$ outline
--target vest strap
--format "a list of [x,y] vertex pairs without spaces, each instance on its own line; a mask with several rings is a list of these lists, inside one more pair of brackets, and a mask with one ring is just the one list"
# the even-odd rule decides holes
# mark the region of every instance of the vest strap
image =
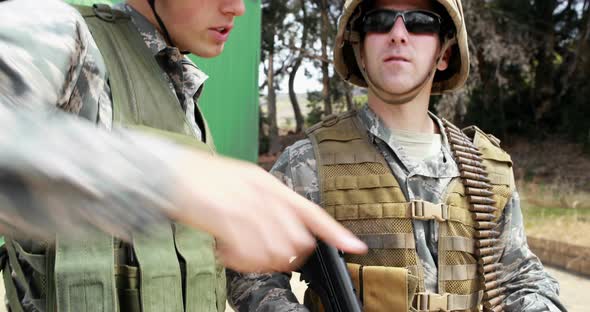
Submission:
[[24,312],[17,294],[17,290],[11,275],[12,270],[8,264],[3,268],[2,272],[5,288],[6,298],[10,307],[11,311],[18,312]]
[[448,251],[460,251],[469,253],[474,254],[475,246],[475,240],[469,238],[458,236],[451,236],[447,237],[439,237],[439,243],[444,249]]
[[[326,210],[338,220],[352,220],[378,218],[411,218],[417,220],[437,220],[438,222],[455,221],[468,225],[473,225],[474,222],[469,211],[452,205],[440,204],[434,204],[426,201],[418,200],[407,203],[393,203],[394,196],[393,192],[386,192],[382,190],[375,192],[366,189],[364,190],[356,190],[350,193],[340,192],[325,192],[325,198]],[[368,203],[372,196],[384,202],[377,204]]]
[[86,233],[74,240],[58,236],[56,240],[55,273],[55,278],[57,305],[57,311],[72,312],[82,311],[86,312],[97,311],[119,311],[115,291],[114,262],[114,255],[113,240],[111,236],[101,233],[94,229],[88,229]]
[[476,279],[478,275],[477,264],[465,264],[463,265],[441,265],[439,269],[439,280],[444,281],[460,281]]
[[441,295],[433,293],[417,293],[414,298],[412,306],[419,312],[432,311],[449,311],[468,310],[477,306],[483,297],[483,292],[479,291],[468,295],[459,295],[446,293]]
[[414,233],[397,233],[395,234],[358,234],[359,239],[366,243],[369,249],[415,249],[416,243],[415,245]]
[[200,232],[181,224],[175,224],[174,229],[174,236],[176,244],[176,251],[181,255],[185,262],[185,311],[190,312],[212,312],[217,310],[217,305],[216,288],[214,287],[217,276],[217,272],[214,249],[214,241],[212,237],[206,233]]
[[[4,270],[9,271],[14,270],[15,274],[15,278],[21,286],[25,288],[25,292],[30,293],[29,284],[25,277],[25,275],[19,262],[18,263],[18,259],[13,242],[13,240],[9,239],[5,239],[5,243],[8,256],[8,262],[10,265],[11,270]],[[12,272],[8,272],[12,275]]]
[[142,311],[147,312],[178,312],[183,311],[182,284],[180,267],[178,261],[172,229],[170,225],[157,225],[147,231],[148,234],[139,234],[134,236],[133,241],[133,246],[140,269],[140,295]]

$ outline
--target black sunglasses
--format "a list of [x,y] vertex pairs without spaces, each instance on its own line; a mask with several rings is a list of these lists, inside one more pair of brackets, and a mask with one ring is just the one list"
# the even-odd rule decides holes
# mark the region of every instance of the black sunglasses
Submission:
[[442,20],[439,14],[426,10],[416,10],[398,11],[386,9],[377,9],[368,12],[364,17],[362,21],[362,32],[367,33],[371,32],[380,33],[388,33],[392,28],[396,22],[397,18],[401,16],[406,28],[408,32],[416,34],[439,33],[441,29]]

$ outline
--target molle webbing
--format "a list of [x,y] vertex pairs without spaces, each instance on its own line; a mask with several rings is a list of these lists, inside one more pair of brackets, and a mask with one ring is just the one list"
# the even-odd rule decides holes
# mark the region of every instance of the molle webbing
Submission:
[[[484,311],[491,311],[498,312],[503,311],[504,288],[500,286],[498,278],[501,274],[502,266],[498,263],[502,250],[498,237],[500,233],[494,230],[497,226],[496,221],[500,215],[496,212],[504,207],[505,201],[500,208],[494,198],[493,185],[494,179],[501,184],[510,185],[510,181],[506,179],[506,174],[496,174],[491,178],[484,163],[485,158],[494,160],[509,161],[499,148],[493,153],[501,157],[491,157],[480,152],[477,146],[459,129],[445,120],[444,123],[450,144],[460,170],[475,225],[476,246],[474,251],[478,258],[479,273],[483,275],[484,291],[483,303]],[[490,140],[477,129],[474,134],[476,139]],[[487,148],[494,149],[491,145],[487,143]]]
[[[484,266],[487,280],[498,275],[493,272],[498,265],[486,265],[498,261],[499,246],[491,246],[496,240],[495,224],[513,191],[509,156],[491,142],[485,134],[477,133],[474,144],[457,145],[455,131],[449,136],[463,179],[454,178],[447,188],[447,193],[442,203],[432,203],[420,200],[408,201],[380,151],[370,141],[366,130],[353,111],[337,116],[330,116],[319,124],[308,129],[307,134],[313,145],[318,169],[321,204],[331,215],[367,243],[369,250],[366,255],[345,255],[346,261],[366,267],[379,266],[404,268],[419,279],[413,306],[421,311],[453,310],[478,311],[485,285],[489,288],[494,284],[482,284]],[[440,295],[425,292],[423,270],[416,252],[413,224],[414,220],[436,220],[439,225],[438,291]],[[503,299],[493,291],[486,293],[486,297],[495,299],[488,306]],[[479,161],[483,161],[487,167],[484,171]],[[476,146],[481,149],[482,153],[477,152]]]

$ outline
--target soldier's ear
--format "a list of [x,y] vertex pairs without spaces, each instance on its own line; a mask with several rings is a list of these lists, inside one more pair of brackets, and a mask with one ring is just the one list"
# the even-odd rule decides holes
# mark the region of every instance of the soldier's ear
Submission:
[[449,66],[450,59],[452,55],[452,50],[451,48],[447,48],[443,55],[443,56],[440,60],[437,65],[437,69],[440,71],[442,71],[446,70]]

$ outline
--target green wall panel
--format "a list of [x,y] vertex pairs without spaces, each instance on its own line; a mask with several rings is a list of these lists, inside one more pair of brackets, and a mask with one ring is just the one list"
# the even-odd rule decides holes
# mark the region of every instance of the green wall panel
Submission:
[[[192,60],[211,77],[207,82],[200,100],[200,106],[210,126],[218,151],[225,155],[251,161],[256,161],[258,152],[258,107],[259,103],[258,82],[258,67],[260,56],[260,31],[261,17],[260,0],[245,0],[246,14],[235,19],[235,27],[232,32],[222,55],[211,59],[205,59],[191,56]],[[66,2],[77,4],[90,5],[94,3],[116,3],[120,1],[98,0],[67,0]]]
[[235,27],[231,34],[224,51],[221,56],[210,59],[204,59],[193,56],[194,62],[204,70],[210,77],[203,92],[200,106],[206,116],[212,130],[216,145],[221,153],[247,160],[256,161],[258,152],[258,106],[259,102],[258,83],[258,68],[260,57],[260,33],[261,13],[259,0],[245,0],[246,8],[246,14],[235,20]]

